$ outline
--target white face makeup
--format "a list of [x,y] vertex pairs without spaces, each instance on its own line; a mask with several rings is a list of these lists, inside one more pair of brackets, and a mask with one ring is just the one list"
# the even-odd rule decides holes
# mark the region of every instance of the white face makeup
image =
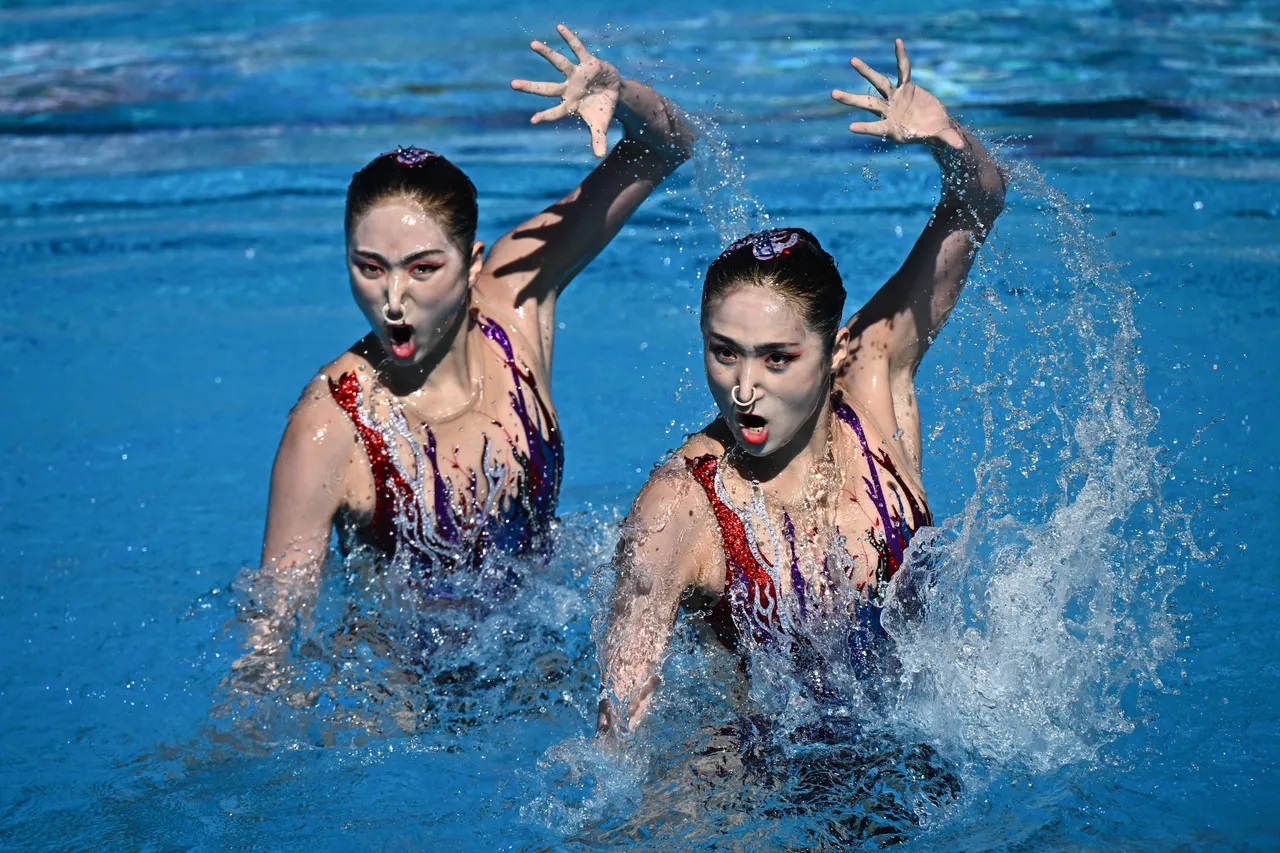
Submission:
[[[708,306],[703,318],[704,360],[709,388],[722,415],[743,450],[757,457],[766,456],[789,444],[822,403],[830,389],[831,363],[820,336],[808,328],[792,304],[774,290],[753,285],[738,286]],[[734,403],[735,387],[738,401],[750,401],[745,407]]]
[[467,305],[472,259],[463,255],[434,217],[417,204],[403,199],[389,199],[375,205],[355,224],[348,242],[348,268],[353,296],[385,349],[398,365],[417,364],[435,351]]

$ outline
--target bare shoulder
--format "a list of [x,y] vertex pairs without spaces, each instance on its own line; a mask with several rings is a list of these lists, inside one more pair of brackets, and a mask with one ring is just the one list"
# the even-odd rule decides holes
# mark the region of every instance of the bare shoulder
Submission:
[[345,456],[355,438],[355,429],[349,417],[335,397],[335,390],[341,391],[345,383],[354,394],[366,388],[371,371],[368,362],[352,348],[328,364],[304,386],[298,400],[291,410],[282,445],[294,445],[294,452],[301,456],[316,459],[331,456]]
[[624,527],[622,545],[629,550],[633,562],[669,568],[679,574],[682,586],[717,588],[718,579],[715,529],[716,522],[709,500],[693,474],[691,463],[707,455],[720,456],[724,450],[715,441],[699,433],[688,437],[681,447],[656,466],[635,500]]
[[637,533],[667,526],[666,522],[672,518],[672,509],[676,506],[685,503],[696,485],[681,450],[674,453],[653,468],[648,479],[635,498],[626,524],[630,533]]
[[502,329],[512,348],[512,354],[528,368],[536,370],[544,386],[550,370],[536,311],[505,305],[501,302],[487,297],[477,288],[473,293],[473,310],[490,322],[495,322]]
[[376,365],[386,357],[372,332],[353,344],[336,358],[321,368],[317,375],[317,379],[325,378],[337,382],[346,374],[351,374],[364,386],[376,370]]
[[704,456],[711,455],[718,458],[723,456],[734,441],[732,434],[721,419],[717,418],[705,427],[697,432],[688,435],[677,454],[683,458],[693,460]]

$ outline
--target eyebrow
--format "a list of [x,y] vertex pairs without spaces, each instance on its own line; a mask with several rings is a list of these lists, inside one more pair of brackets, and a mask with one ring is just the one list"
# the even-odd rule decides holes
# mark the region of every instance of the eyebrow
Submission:
[[708,337],[714,340],[728,345],[739,350],[757,352],[765,352],[769,351],[795,349],[802,346],[802,342],[768,342],[759,344],[754,347],[747,347],[731,338],[722,334],[708,331]]
[[[400,261],[400,265],[407,266],[417,261],[430,256],[448,254],[442,249],[427,249],[412,253],[404,257]],[[372,250],[357,247],[352,249],[352,253],[364,257],[377,261],[385,265],[390,265],[386,258]]]

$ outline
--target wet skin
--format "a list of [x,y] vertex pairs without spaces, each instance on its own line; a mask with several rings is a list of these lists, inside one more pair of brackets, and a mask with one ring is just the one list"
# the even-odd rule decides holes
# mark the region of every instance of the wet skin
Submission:
[[[769,479],[806,450],[821,449],[826,439],[825,420],[819,417],[830,393],[832,373],[842,365],[847,354],[847,334],[842,331],[830,351],[818,333],[807,326],[794,305],[774,290],[745,283],[726,292],[723,297],[709,305],[703,320],[704,364],[709,388],[723,419],[740,449],[756,459],[752,469],[763,479]],[[739,402],[750,401],[745,407],[732,400],[736,386]]]
[[[415,202],[392,198],[375,205],[356,223],[348,242],[348,270],[353,296],[378,340],[392,360],[392,373],[414,366],[436,365],[441,361],[461,328],[471,289],[481,270],[483,244],[477,242],[465,252],[443,229],[440,222]],[[466,380],[465,368],[457,372]]]

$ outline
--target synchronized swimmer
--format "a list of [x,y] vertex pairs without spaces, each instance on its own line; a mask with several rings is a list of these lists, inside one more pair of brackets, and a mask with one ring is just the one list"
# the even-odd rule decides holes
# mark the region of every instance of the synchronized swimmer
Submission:
[[260,573],[258,611],[249,628],[246,653],[234,664],[234,684],[253,693],[271,689],[281,680],[292,627],[313,603],[335,525],[343,551],[366,547],[382,562],[401,566],[425,582],[472,570],[494,548],[518,555],[543,552],[557,501],[563,462],[562,439],[549,389],[558,297],[574,277],[600,252],[648,195],[690,155],[695,135],[679,109],[648,86],[622,77],[614,66],[592,55],[566,26],[557,28],[577,62],[536,40],[530,47],[565,77],[562,82],[511,81],[517,91],[560,99],[558,104],[532,116],[535,124],[577,115],[588,125],[594,154],[605,156],[607,127],[616,115],[625,135],[574,191],[497,240],[489,252],[476,238],[477,192],[470,179],[443,155],[418,148],[401,148],[381,155],[355,174],[348,189],[345,222],[351,292],[373,331],[319,371],[292,411],[274,463]]
[[657,469],[634,502],[615,558],[616,585],[602,652],[603,687],[597,728],[604,734],[631,729],[642,717],[659,682],[663,659],[681,603],[705,614],[721,641],[741,653],[758,646],[784,647],[816,689],[821,689],[823,656],[806,652],[812,635],[825,631],[832,619],[852,625],[844,654],[855,667],[872,655],[879,639],[879,607],[886,583],[902,568],[907,542],[932,519],[922,481],[921,430],[913,379],[927,349],[956,303],[977,251],[1003,207],[1005,184],[1001,172],[979,140],[953,120],[936,97],[910,81],[909,56],[897,40],[897,85],[856,58],[850,62],[879,94],[831,93],[838,102],[876,114],[880,120],[850,124],[851,132],[928,146],[941,166],[943,191],[933,215],[902,266],[846,324],[839,325],[846,292],[835,261],[806,229],[780,228],[752,234],[728,246],[706,272],[700,307],[706,381],[721,414]]

